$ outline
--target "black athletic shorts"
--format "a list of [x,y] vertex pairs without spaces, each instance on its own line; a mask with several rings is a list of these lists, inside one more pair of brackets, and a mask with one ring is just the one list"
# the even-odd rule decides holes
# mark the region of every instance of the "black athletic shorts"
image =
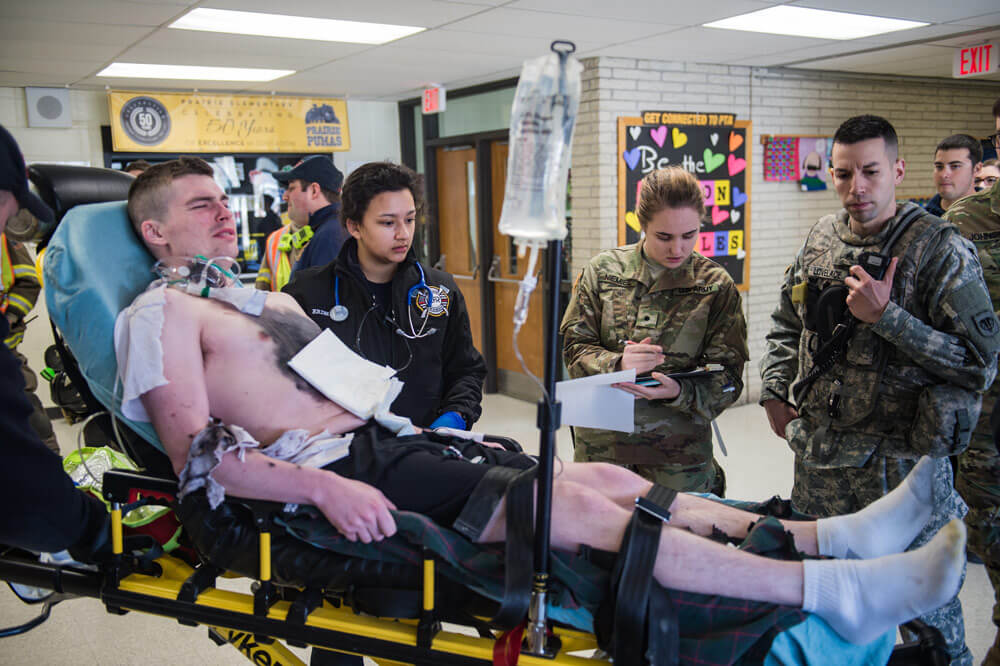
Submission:
[[508,481],[522,470],[533,468],[537,462],[531,456],[485,446],[476,442],[430,432],[410,436],[398,437],[373,422],[355,431],[349,456],[330,464],[325,468],[342,476],[367,483],[379,489],[398,509],[420,513],[429,517],[440,525],[453,527],[474,541],[478,537],[502,496]]

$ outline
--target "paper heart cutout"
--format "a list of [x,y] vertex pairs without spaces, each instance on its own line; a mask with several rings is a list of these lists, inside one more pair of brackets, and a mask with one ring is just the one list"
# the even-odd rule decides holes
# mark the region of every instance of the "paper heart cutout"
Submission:
[[712,224],[717,225],[728,219],[730,215],[728,211],[722,210],[717,206],[714,206],[711,212]]
[[712,133],[709,138],[713,146],[716,146],[718,141],[719,137],[718,133]]
[[734,223],[738,223],[741,218],[741,216],[740,212],[736,210],[732,210],[731,213],[731,218],[733,222]]
[[736,255],[737,259],[744,259],[746,255],[746,251],[742,248],[739,248]]
[[637,215],[634,212],[630,211],[625,214],[625,220],[626,224],[636,232],[640,232],[641,228]]
[[661,126],[655,129],[650,129],[650,134],[656,144],[660,147],[662,147],[667,135],[667,128],[661,125]]
[[729,139],[729,150],[734,151],[742,145],[744,141],[743,135],[731,131]]
[[639,147],[623,152],[623,157],[629,169],[631,170],[635,168],[640,158],[640,152]]
[[681,131],[677,128],[673,128],[672,132],[672,136],[673,146],[675,149],[684,146],[688,142],[688,138],[687,134]]
[[641,132],[641,127],[637,126],[633,126],[629,128],[629,132],[633,140],[637,140]]
[[[732,204],[733,208],[741,206],[745,204],[748,198],[747,194],[740,191],[739,187],[734,186],[732,193]],[[732,167],[730,165],[730,170]]]
[[706,148],[703,153],[703,157],[706,169],[706,173],[710,173],[721,165],[725,160],[724,154],[715,154],[710,149]]
[[732,154],[728,154],[728,167],[729,175],[732,176],[741,172],[746,168],[746,160],[742,158],[738,158]]

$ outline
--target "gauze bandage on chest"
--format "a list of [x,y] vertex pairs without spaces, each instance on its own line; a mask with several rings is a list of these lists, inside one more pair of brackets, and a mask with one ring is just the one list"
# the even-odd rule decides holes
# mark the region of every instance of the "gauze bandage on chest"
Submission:
[[373,363],[363,358],[350,349],[331,331],[327,328],[289,361],[289,366],[321,393],[353,414],[364,419],[382,416],[388,413],[389,407],[402,390],[403,383],[394,377],[395,372],[392,368]]

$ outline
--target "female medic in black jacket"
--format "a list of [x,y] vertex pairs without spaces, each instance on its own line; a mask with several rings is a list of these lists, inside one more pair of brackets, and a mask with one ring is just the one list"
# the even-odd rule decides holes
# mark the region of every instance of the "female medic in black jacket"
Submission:
[[482,384],[487,372],[483,358],[473,344],[466,303],[450,274],[420,264],[411,248],[417,212],[422,202],[420,178],[405,166],[385,162],[364,164],[350,174],[342,189],[342,218],[349,235],[334,263],[297,272],[283,291],[293,296],[319,327],[331,329],[342,341],[368,360],[394,368],[405,386],[391,408],[394,413],[409,417],[416,426],[470,428],[481,415]]

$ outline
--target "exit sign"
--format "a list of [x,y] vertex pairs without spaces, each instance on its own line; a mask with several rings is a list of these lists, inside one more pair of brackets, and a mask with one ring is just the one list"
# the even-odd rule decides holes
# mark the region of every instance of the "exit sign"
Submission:
[[435,86],[424,89],[422,100],[422,108],[423,114],[431,114],[445,111],[446,107],[446,89],[442,86]]
[[1000,49],[997,42],[959,48],[955,52],[953,62],[953,78],[961,78],[995,73],[1000,72]]

